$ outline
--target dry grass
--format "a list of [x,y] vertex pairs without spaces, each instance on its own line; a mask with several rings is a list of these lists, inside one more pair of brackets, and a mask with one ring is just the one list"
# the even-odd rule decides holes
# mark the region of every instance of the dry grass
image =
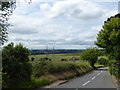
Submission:
[[[39,70],[43,67],[49,66],[48,69],[45,68],[46,69],[44,73],[43,72],[41,76],[37,77],[36,78],[33,73],[33,77],[34,81],[34,86],[41,86],[41,87],[45,85],[47,85],[56,81],[61,80],[67,80],[74,77],[82,75],[92,70],[92,67],[88,64],[90,63],[82,61],[70,62],[69,60],[69,62],[53,61],[49,62],[51,61],[47,61],[46,65],[45,63],[46,66],[39,67],[39,63],[38,66],[36,66],[34,62],[34,64],[35,66],[33,67],[37,67],[37,70],[36,69],[37,74],[41,73]],[[42,72],[44,71],[44,67],[42,70]],[[46,71],[48,70],[50,69],[50,71]],[[52,72],[51,74],[51,70],[52,68]],[[44,79],[40,79],[42,78],[44,77]]]

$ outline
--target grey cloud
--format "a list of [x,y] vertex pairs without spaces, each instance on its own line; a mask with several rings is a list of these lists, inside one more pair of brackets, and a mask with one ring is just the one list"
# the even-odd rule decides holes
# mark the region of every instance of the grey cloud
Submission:
[[46,39],[39,39],[41,38],[37,39],[31,39],[27,40],[29,39],[25,39],[17,38],[19,39],[15,39],[15,41],[26,41],[27,43],[27,41],[35,43],[34,42],[37,44],[42,45],[94,45],[93,41],[92,41],[78,40],[77,38],[77,40],[73,39],[69,41],[67,41],[64,39],[53,40],[49,39],[45,40]]
[[25,28],[22,29],[17,29],[8,31],[11,33],[22,34],[28,35],[29,34],[34,34],[39,33],[33,30],[22,30]]

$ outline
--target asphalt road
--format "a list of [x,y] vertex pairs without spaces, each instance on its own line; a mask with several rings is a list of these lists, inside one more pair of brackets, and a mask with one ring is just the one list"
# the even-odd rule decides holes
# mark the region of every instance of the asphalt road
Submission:
[[77,78],[72,79],[65,83],[57,86],[53,88],[75,88],[75,90],[80,90],[77,88],[116,88],[112,81],[112,80],[108,72],[108,69],[106,68],[100,68],[100,69],[92,71],[89,73],[80,77],[75,77]]

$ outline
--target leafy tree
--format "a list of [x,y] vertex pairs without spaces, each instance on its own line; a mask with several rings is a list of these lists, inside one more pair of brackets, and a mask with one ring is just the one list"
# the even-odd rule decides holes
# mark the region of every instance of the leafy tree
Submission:
[[113,17],[108,18],[107,22],[106,20],[103,26],[103,28],[101,31],[100,30],[98,34],[97,41],[95,43],[96,45],[104,49],[105,49],[105,50],[109,56],[110,56],[117,60],[120,60],[120,14],[118,14]]
[[99,51],[97,48],[90,48],[88,49],[87,49],[80,54],[81,59],[89,62],[92,67],[95,68],[94,64],[95,64],[99,55],[101,55],[100,49]]
[[21,44],[19,44],[15,46],[13,45],[15,44],[11,43],[7,45],[7,47],[6,45],[2,51],[3,68],[2,73],[3,71],[3,89],[4,87],[15,88],[28,87],[29,83],[31,79],[31,71],[32,73],[31,64],[29,62],[29,56],[28,58],[29,54],[30,54],[28,49]]
[[7,39],[7,33],[8,35],[7,30],[9,26],[8,22],[7,22],[9,18],[9,17],[12,13],[16,6],[16,2],[14,2],[10,0],[8,1],[10,2],[4,2],[0,1],[0,18],[1,16],[0,21],[0,45],[4,44],[5,41],[7,41],[6,37]]
[[108,66],[109,65],[109,61],[107,57],[103,56],[102,56],[98,58],[97,63],[102,64],[100,65]]
[[114,67],[113,72],[114,70],[114,74],[112,75],[116,74],[115,77],[116,75],[118,79],[119,78],[118,82],[119,80],[119,84],[120,82],[120,14],[118,14],[112,17],[108,18],[107,22],[106,20],[103,26],[103,28],[98,34],[97,41],[95,43],[96,45],[104,49],[108,55],[110,57],[108,58],[114,59],[116,60],[115,65],[112,63],[113,64],[109,67],[113,67],[109,69],[113,70],[111,69]]
[[[0,46],[4,44],[5,41],[6,43],[7,39],[7,33],[8,35],[7,29],[9,28],[10,24],[8,22],[10,14],[11,16],[13,12],[16,7],[16,3],[15,0],[7,0],[7,2],[3,0],[4,1],[0,1]],[[31,0],[27,0],[29,4],[30,3],[33,2]]]

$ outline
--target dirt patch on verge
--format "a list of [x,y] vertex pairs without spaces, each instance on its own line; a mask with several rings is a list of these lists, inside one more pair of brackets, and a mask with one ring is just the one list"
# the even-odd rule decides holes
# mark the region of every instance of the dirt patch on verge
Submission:
[[118,80],[115,76],[111,75],[112,80],[115,86],[120,89],[120,80]]
[[65,71],[67,72],[56,73],[52,74],[51,72],[51,74],[49,73],[44,75],[44,77],[48,78],[50,81],[50,82],[54,82],[58,80],[66,80],[76,76],[76,72],[74,71]]

